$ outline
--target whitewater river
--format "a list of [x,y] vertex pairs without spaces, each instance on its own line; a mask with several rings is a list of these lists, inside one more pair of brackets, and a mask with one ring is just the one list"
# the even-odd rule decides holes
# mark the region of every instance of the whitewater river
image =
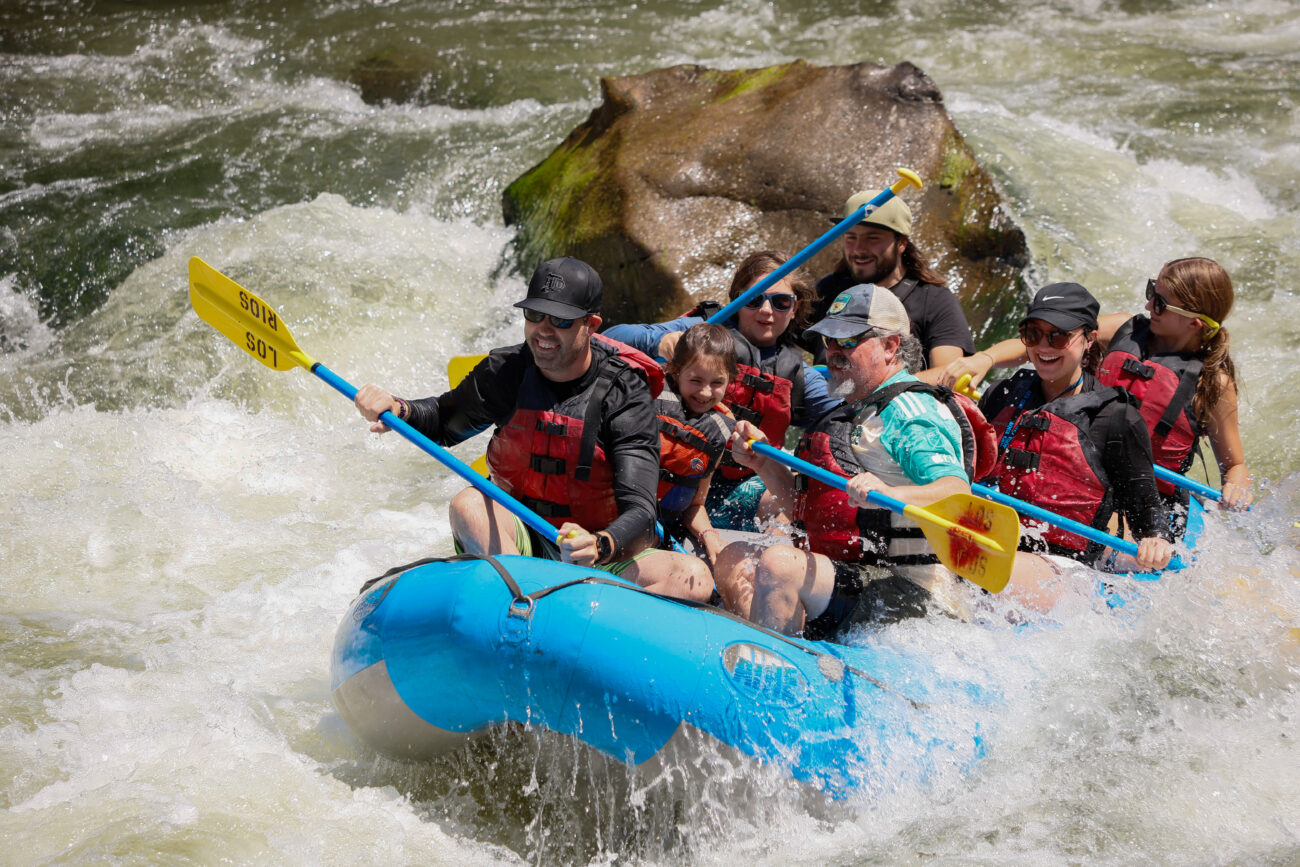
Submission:
[[[1295,514],[1300,497],[1300,295],[1300,6],[1271,0],[1206,4],[1157,0],[914,2],[495,2],[13,0],[0,7],[0,841],[1,863],[736,863],[1297,863],[1300,859],[1300,556]],[[498,203],[503,186],[540,159],[597,104],[599,79],[680,63],[747,68],[802,58],[821,64],[913,61],[935,79],[959,128],[1000,183],[1035,256],[1032,283],[1079,279],[1114,309],[1137,310],[1144,281],[1167,259],[1201,253],[1225,263],[1239,298],[1228,324],[1243,379],[1242,429],[1259,503],[1249,515],[1211,516],[1198,563],[1119,616],[1074,599],[1066,628],[1029,633],[936,620],[902,625],[888,637],[997,689],[985,759],[967,771],[870,791],[845,804],[828,804],[768,769],[710,758],[714,778],[682,799],[563,739],[515,732],[431,766],[381,761],[349,735],[331,704],[327,662],[336,624],[361,582],[393,565],[449,549],[445,510],[458,480],[402,440],[370,436],[347,402],[306,373],[265,370],[198,319],[188,307],[186,261],[197,254],[275,304],[305,350],[357,384],[374,380],[411,396],[441,390],[448,358],[520,338],[510,303],[525,291]],[[367,106],[346,78],[360,58],[392,48],[430,54],[444,63],[436,98],[405,106]]]

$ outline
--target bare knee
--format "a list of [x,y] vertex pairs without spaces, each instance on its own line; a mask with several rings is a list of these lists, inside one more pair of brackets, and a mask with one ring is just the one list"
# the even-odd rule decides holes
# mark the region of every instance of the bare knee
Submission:
[[810,558],[802,551],[791,546],[773,546],[765,549],[758,559],[754,573],[754,582],[756,591],[760,590],[765,593],[798,598],[800,589],[805,583]]
[[467,552],[482,554],[519,554],[514,538],[513,518],[478,490],[471,487],[458,492],[452,499],[449,509],[449,522],[453,536]]

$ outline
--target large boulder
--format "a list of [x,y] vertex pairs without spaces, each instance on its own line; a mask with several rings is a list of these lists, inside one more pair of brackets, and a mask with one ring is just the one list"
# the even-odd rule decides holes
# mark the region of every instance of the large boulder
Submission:
[[[502,195],[505,220],[517,226],[520,267],[526,274],[543,259],[570,254],[591,263],[606,281],[605,315],[608,321],[653,321],[678,315],[698,299],[724,297],[733,268],[750,252],[770,247],[796,253],[829,229],[852,193],[896,182],[895,167],[913,168],[925,182],[925,190],[902,193],[914,212],[913,240],[951,280],[976,331],[987,331],[1009,315],[999,303],[1010,287],[1024,289],[1021,272],[1029,260],[1024,234],[1007,216],[995,184],[952,124],[935,83],[913,64],[821,67],[798,61],[764,69],[721,71],[698,66],[679,66],[636,76],[602,79],[603,102],[543,161],[513,182]],[[807,266],[814,278],[830,271],[840,256],[837,241]]]

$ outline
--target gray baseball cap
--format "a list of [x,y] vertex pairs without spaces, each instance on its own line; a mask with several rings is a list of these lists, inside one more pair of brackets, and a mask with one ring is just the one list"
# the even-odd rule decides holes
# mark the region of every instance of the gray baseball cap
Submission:
[[902,335],[910,333],[910,320],[902,303],[891,290],[868,283],[855,285],[836,296],[830,306],[826,317],[808,329],[806,333],[813,333],[832,338],[848,338],[874,328],[883,332]]

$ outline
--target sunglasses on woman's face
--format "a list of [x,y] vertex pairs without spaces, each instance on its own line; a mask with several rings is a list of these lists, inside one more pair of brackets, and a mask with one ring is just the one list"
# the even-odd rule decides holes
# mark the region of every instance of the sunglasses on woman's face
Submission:
[[1072,330],[1066,331],[1055,329],[1043,329],[1033,325],[1023,325],[1019,330],[1019,336],[1022,343],[1028,347],[1037,346],[1044,338],[1052,349],[1062,349],[1069,345],[1076,332]]
[[750,300],[744,305],[748,309],[759,310],[765,301],[769,302],[775,312],[788,312],[793,306],[795,299],[795,295],[791,293],[774,293],[772,294],[761,294]]
[[563,319],[531,309],[524,309],[523,312],[524,317],[528,322],[539,323],[545,319],[549,319],[551,325],[558,330],[565,330],[573,326],[577,319]]
[[1147,280],[1146,293],[1146,299],[1151,305],[1153,313],[1158,316],[1168,311],[1187,318],[1199,319],[1205,326],[1205,332],[1202,336],[1204,340],[1208,340],[1214,336],[1220,328],[1219,323],[1204,314],[1198,313],[1170,304],[1165,297],[1156,291],[1157,281],[1156,277]]

